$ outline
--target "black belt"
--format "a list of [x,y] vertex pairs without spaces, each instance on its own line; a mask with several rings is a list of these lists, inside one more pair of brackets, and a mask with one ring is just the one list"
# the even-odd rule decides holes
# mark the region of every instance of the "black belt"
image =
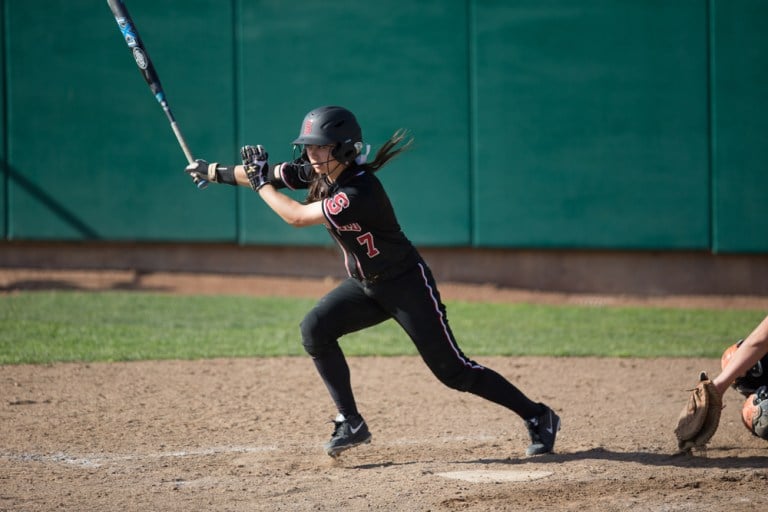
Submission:
[[387,268],[380,272],[374,274],[370,274],[363,277],[356,271],[351,274],[353,278],[354,278],[366,285],[372,284],[393,279],[403,274],[414,267],[422,260],[414,255],[409,255],[401,261]]

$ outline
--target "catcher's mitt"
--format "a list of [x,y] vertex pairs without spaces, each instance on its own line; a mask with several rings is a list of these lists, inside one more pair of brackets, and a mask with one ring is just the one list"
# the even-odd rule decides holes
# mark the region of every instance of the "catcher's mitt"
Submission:
[[677,426],[674,431],[681,452],[687,452],[694,448],[703,448],[712,437],[718,428],[722,407],[722,397],[708,377],[705,372],[701,372],[699,382],[691,392],[689,399],[679,416]]

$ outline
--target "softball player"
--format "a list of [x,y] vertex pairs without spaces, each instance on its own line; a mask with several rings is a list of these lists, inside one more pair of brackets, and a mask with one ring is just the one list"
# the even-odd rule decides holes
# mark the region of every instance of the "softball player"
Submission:
[[[371,433],[356,404],[350,381],[350,371],[339,343],[343,335],[394,319],[410,337],[426,365],[438,379],[448,387],[477,395],[509,409],[525,421],[531,441],[526,451],[528,456],[552,452],[560,425],[560,417],[548,406],[533,401],[498,373],[466,357],[455,340],[431,270],[401,229],[385,190],[375,174],[392,158],[408,148],[412,141],[403,130],[397,131],[379,150],[372,161],[367,161],[368,150],[363,153],[362,131],[355,117],[349,110],[335,106],[324,106],[311,111],[304,117],[299,136],[292,143],[302,148],[301,158],[270,167],[263,147],[245,146],[241,151],[244,165],[226,166],[199,160],[185,169],[191,176],[215,182],[252,187],[273,211],[289,224],[298,227],[323,224],[341,249],[348,277],[318,302],[300,323],[303,346],[312,359],[338,410],[331,439],[325,445],[326,454],[334,457],[343,451],[371,441]],[[306,200],[301,204],[278,190],[285,187],[292,189],[308,189]]]
[[742,408],[742,420],[748,430],[757,436],[768,440],[768,315],[754,330],[748,337],[727,348],[721,359],[722,372],[711,381],[722,395],[730,385],[746,398]]

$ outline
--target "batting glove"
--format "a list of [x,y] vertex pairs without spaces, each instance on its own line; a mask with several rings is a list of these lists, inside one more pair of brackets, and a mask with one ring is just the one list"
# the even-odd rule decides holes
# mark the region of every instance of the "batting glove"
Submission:
[[268,162],[268,154],[264,148],[260,145],[254,146],[247,145],[242,147],[240,152],[243,164],[252,189],[257,192],[264,186],[270,183],[268,173],[269,169]]
[[206,160],[198,159],[186,167],[184,171],[192,177],[194,181],[202,180],[210,182],[218,182],[218,177],[216,169],[217,169],[218,163],[208,163]]

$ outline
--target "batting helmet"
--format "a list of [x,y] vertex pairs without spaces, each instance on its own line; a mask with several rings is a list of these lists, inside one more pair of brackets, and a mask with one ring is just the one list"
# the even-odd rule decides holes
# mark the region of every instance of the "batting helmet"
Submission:
[[747,429],[755,436],[768,440],[768,387],[762,386],[756,390],[756,392],[749,396],[745,402],[742,409],[742,420]]
[[336,144],[330,155],[339,162],[347,164],[354,160],[362,147],[362,130],[353,113],[345,108],[336,106],[324,106],[315,109],[306,114],[301,127],[299,137],[294,140],[292,144],[303,145],[323,145]]

